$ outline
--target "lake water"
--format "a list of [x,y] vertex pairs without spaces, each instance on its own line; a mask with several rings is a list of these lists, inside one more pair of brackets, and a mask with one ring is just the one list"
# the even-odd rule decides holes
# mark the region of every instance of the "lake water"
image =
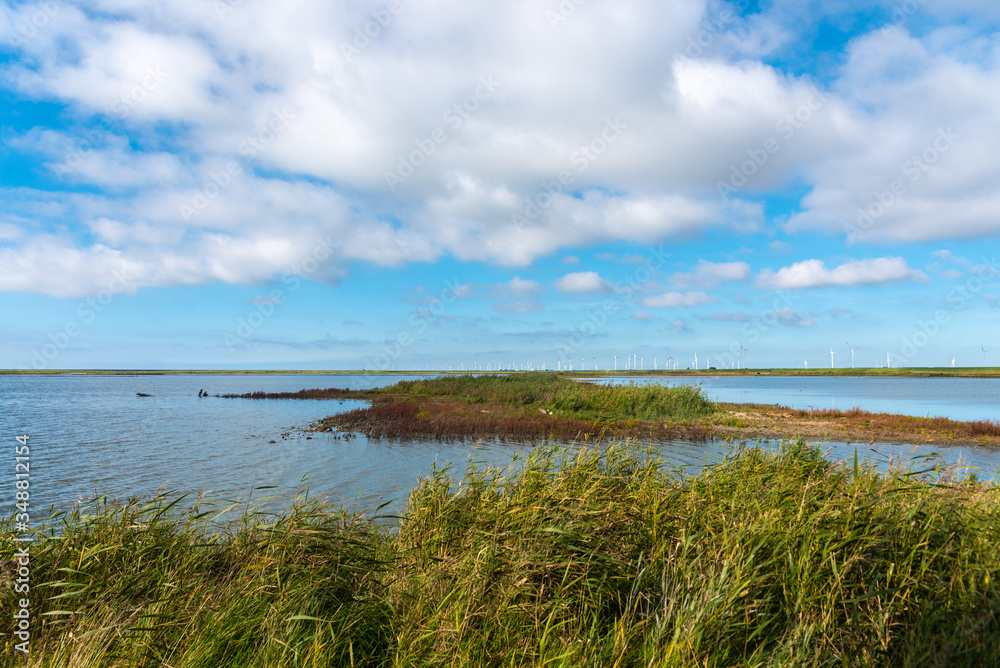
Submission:
[[945,378],[839,377],[792,377],[747,375],[743,376],[708,376],[688,378],[648,377],[638,379],[618,378],[603,381],[617,384],[629,382],[652,383],[671,386],[681,384],[700,386],[708,398],[717,402],[777,404],[795,409],[826,409],[845,410],[855,407],[870,411],[926,417],[943,417],[964,421],[1000,419],[1000,379]]
[[[198,398],[200,388],[212,394],[291,391],[319,387],[369,388],[394,383],[399,377],[372,375],[178,375],[150,376],[0,376],[0,463],[3,467],[0,496],[7,510],[13,505],[16,435],[29,435],[31,504],[36,511],[51,504],[61,508],[97,492],[120,498],[151,495],[161,488],[194,495],[203,492],[215,500],[245,498],[252,488],[276,486],[253,495],[290,494],[303,485],[359,512],[371,512],[384,501],[396,500],[384,512],[402,512],[407,492],[436,465],[451,463],[460,474],[471,461],[503,466],[534,446],[524,443],[393,440],[337,439],[308,431],[309,424],[330,414],[364,405],[357,401],[247,400]],[[764,378],[700,380],[708,395],[719,400],[788,404],[794,407],[847,408],[856,405],[871,409],[966,418],[995,417],[1000,381],[895,379]],[[991,476],[1000,465],[1000,449],[968,447],[954,448],[877,444],[860,446],[860,456],[880,460],[940,452],[944,463],[966,462]],[[722,453],[729,447],[727,443],[672,441],[658,445],[667,461],[675,465],[697,467],[707,457]],[[824,444],[833,459],[853,458],[854,445]],[[137,391],[154,395],[148,398],[136,396]]]

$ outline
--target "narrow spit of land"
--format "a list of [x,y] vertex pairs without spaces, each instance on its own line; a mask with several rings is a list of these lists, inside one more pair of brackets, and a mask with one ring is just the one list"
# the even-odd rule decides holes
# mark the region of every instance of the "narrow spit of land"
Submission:
[[[886,377],[917,378],[1000,378],[1000,367],[909,367],[905,368],[841,368],[797,369],[783,368],[761,369],[732,369],[624,370],[616,371],[612,370],[561,372],[576,377],[638,377],[771,376],[796,377]],[[0,375],[205,375],[379,375],[404,377],[418,375],[480,375],[484,371],[448,371],[439,369],[376,371],[366,369],[342,370],[263,370],[241,369],[193,369],[189,370],[167,369],[62,369],[25,370],[0,369]],[[521,374],[516,370],[497,373]]]
[[318,423],[317,430],[364,434],[370,437],[507,438],[530,439],[551,437],[582,440],[623,438],[752,439],[802,438],[854,442],[897,442],[948,445],[975,445],[1000,446],[1000,423],[993,421],[960,422],[942,418],[926,418],[869,412],[858,409],[843,411],[820,410],[808,411],[756,404],[718,404],[709,401],[698,388],[686,386],[668,387],[635,384],[611,386],[577,382],[562,374],[542,373],[500,375],[452,375],[426,380],[404,381],[388,387],[359,391],[333,388],[305,390],[294,393],[252,393],[222,397],[253,399],[363,399],[371,402],[370,406],[328,417]]

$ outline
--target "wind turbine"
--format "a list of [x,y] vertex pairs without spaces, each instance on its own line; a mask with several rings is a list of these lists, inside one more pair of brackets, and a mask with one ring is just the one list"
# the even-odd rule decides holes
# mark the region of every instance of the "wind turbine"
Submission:
[[614,359],[614,370],[617,371],[617,355],[613,355]]
[[654,367],[654,371],[657,370],[658,370],[657,361],[657,360],[656,356],[653,357]]
[[986,364],[986,355],[987,351],[985,347],[981,346],[982,350],[983,360],[983,365],[985,368]]
[[851,345],[845,339],[845,342],[850,350],[851,354],[851,369],[855,368],[854,359],[854,355],[856,348],[851,347]]
[[890,355],[887,351],[886,364],[886,368],[890,368],[891,370],[891,362]]
[[694,366],[695,370],[698,370],[698,360],[697,353],[695,353],[694,360]]
[[955,358],[953,357],[952,356],[951,363],[952,368],[955,368]]
[[834,367],[834,354],[835,354],[833,349],[831,345],[830,353],[831,361],[831,369],[835,368]]
[[748,350],[743,345],[741,341],[739,341],[739,344],[741,349],[742,367],[744,370],[746,369],[745,354]]
[[599,356],[595,355],[595,371],[599,370],[598,361],[598,357]]
[[667,368],[669,369],[671,365],[670,364],[671,361],[674,361],[674,358],[670,355],[669,348],[667,350],[668,355],[667,360]]

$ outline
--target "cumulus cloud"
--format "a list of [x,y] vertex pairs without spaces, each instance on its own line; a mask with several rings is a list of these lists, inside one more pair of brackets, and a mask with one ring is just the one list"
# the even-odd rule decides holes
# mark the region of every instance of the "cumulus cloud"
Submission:
[[630,317],[636,320],[645,321],[649,321],[654,318],[648,313],[644,311],[635,311]]
[[671,292],[643,298],[639,301],[645,306],[655,308],[673,308],[689,306],[695,306],[707,303],[718,302],[716,298],[706,293],[698,291],[683,293]]
[[499,285],[492,286],[492,290],[496,296],[505,297],[529,297],[544,291],[543,286],[534,280],[527,279],[523,279],[518,276],[515,276],[507,282]]
[[816,320],[801,315],[792,307],[787,307],[773,312],[779,323],[784,325],[798,327],[812,327],[816,325]]
[[941,261],[967,267],[971,264],[969,260],[963,257],[954,255],[950,250],[944,249],[932,252],[932,256],[937,258]]
[[682,319],[674,320],[670,325],[671,329],[678,332],[682,332],[691,331],[691,329],[687,323],[687,322]]
[[829,270],[822,261],[816,259],[799,262],[775,272],[769,269],[762,271],[759,275],[756,283],[758,287],[768,289],[794,289],[829,286],[843,286],[874,285],[897,281],[908,280],[926,281],[927,277],[922,271],[910,269],[904,259],[897,257],[886,257],[873,259],[849,261]]
[[962,42],[973,38],[968,29],[943,29],[922,40],[900,26],[860,37],[851,43],[837,88],[846,104],[839,113],[843,145],[805,166],[805,175],[813,187],[803,199],[801,211],[791,216],[784,227],[791,232],[813,230],[845,236],[849,242],[904,243],[940,239],[963,239],[995,236],[1000,230],[1000,219],[994,214],[1000,204],[1000,136],[987,130],[1000,109],[1000,68],[993,56],[975,57]]
[[597,272],[591,271],[583,271],[566,274],[555,281],[554,285],[559,291],[577,293],[601,293],[609,291],[613,285],[607,280],[601,277]]
[[713,314],[706,319],[727,322],[747,322],[751,319],[748,314],[740,312],[731,313],[726,311]]
[[[717,229],[753,235],[767,228],[760,198],[800,182],[808,190],[797,213],[779,221],[789,231],[849,235],[854,241],[893,242],[953,237],[990,239],[1000,231],[1000,136],[993,130],[1000,111],[1000,70],[990,44],[970,39],[968,16],[993,15],[989,4],[933,11],[957,25],[919,38],[898,27],[852,39],[842,68],[819,96],[811,78],[773,66],[794,43],[804,12],[816,19],[831,4],[779,2],[732,22],[701,55],[686,53],[714,5],[703,0],[635,0],[623,6],[594,0],[578,7],[567,23],[552,31],[543,8],[531,0],[458,4],[436,0],[407,6],[363,46],[353,42],[382,4],[295,0],[279,4],[96,0],[85,7],[63,2],[47,25],[0,64],[0,84],[11,97],[58,105],[66,113],[6,138],[9,147],[47,173],[53,187],[6,189],[0,207],[0,288],[61,295],[94,294],[111,279],[110,269],[129,267],[136,287],[261,282],[297,269],[315,237],[334,236],[338,247],[307,280],[337,281],[356,263],[390,266],[452,258],[515,267],[597,244],[681,242]],[[721,281],[748,280],[741,262],[677,275],[677,290],[708,289]],[[769,137],[780,147],[724,200],[718,191]],[[36,6],[0,4],[0,25],[15,30]],[[781,126],[805,108],[808,122]]]
[[543,310],[544,306],[540,303],[526,300],[511,302],[501,302],[493,305],[493,309],[499,313],[524,313],[537,312]]
[[746,281],[750,276],[750,266],[744,262],[716,263],[700,259],[693,272],[685,273],[677,273],[670,277],[671,283],[681,289],[690,289],[694,288],[707,289],[715,288],[727,281]]
[[[87,236],[92,226],[120,261],[140,267],[138,285],[262,281],[292,267],[297,242],[270,259],[233,253],[205,240],[230,236],[233,245],[260,249],[307,228],[313,233],[334,234],[340,244],[326,271],[328,280],[357,261],[389,267],[453,257],[519,267],[568,248],[622,241],[650,243],[696,235],[708,228],[740,225],[715,198],[704,194],[734,151],[770,124],[773,113],[797,101],[807,87],[764,65],[676,59],[700,27],[702,0],[667,3],[642,0],[629,12],[598,1],[576,11],[567,30],[551,31],[542,8],[528,0],[461,7],[434,2],[408,7],[367,44],[354,46],[355,29],[371,21],[376,5],[301,1],[223,5],[223,17],[207,5],[161,0],[140,4],[99,0],[85,11],[64,2],[50,22],[0,67],[1,83],[14,95],[65,106],[67,122],[11,136],[10,146],[47,164],[57,188],[4,194],[8,214],[42,197],[64,213],[32,214],[16,232],[13,253],[25,254],[40,242],[37,230],[60,231],[59,254],[98,258],[103,252]],[[0,287],[63,294],[98,290],[107,277],[97,269],[82,278],[45,276],[45,264],[24,267],[1,263]],[[17,26],[30,7],[0,6],[0,25]],[[566,171],[572,186],[542,199],[543,187]],[[527,225],[513,224],[528,202],[540,207]],[[771,181],[782,181],[777,162]],[[156,238],[156,251],[140,242]]]

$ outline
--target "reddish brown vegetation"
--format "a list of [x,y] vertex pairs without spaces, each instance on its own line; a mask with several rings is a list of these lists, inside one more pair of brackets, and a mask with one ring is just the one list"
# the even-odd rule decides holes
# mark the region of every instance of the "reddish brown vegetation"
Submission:
[[976,444],[1000,446],[1000,422],[989,420],[962,422],[940,417],[929,418],[883,413],[874,413],[855,408],[843,411],[833,410],[794,410],[772,406],[731,404],[711,420],[713,433],[720,436],[753,437],[771,437],[796,436],[837,440],[947,444]]
[[710,436],[709,431],[699,424],[639,421],[589,421],[543,413],[539,409],[466,403],[452,400],[426,400],[419,403],[388,398],[369,407],[331,416],[320,423],[320,430],[327,431],[334,429],[362,434],[371,437],[408,437],[415,436],[437,438],[490,437],[504,439],[532,440],[549,438],[589,440],[626,437],[659,439],[680,438],[702,439]]
[[527,406],[514,402],[499,404],[470,402],[468,397],[387,394],[391,389],[356,391],[331,388],[305,390],[293,393],[254,393],[222,396],[234,398],[269,399],[366,399],[374,402],[372,406],[332,416],[320,422],[320,430],[360,433],[370,437],[492,438],[532,440],[551,437],[562,439],[642,438],[661,439],[679,438],[700,439],[709,437],[747,439],[796,437],[841,441],[1000,445],[1000,423],[992,420],[961,422],[939,417],[929,418],[869,412],[861,409],[804,411],[774,406],[746,404],[724,404],[713,415],[696,419],[667,421],[622,419],[589,420],[574,416],[567,411],[543,411],[538,404]]

